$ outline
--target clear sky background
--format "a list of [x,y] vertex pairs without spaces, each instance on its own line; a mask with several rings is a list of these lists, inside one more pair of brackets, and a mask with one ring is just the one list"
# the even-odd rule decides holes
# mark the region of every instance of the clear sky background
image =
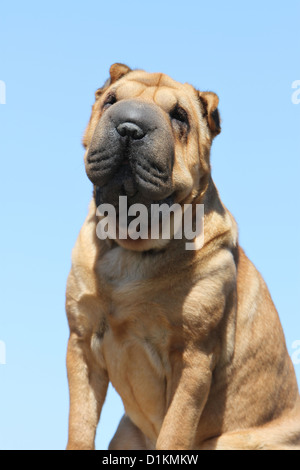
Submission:
[[[212,157],[213,175],[223,201],[234,215],[240,227],[240,242],[267,282],[284,327],[289,352],[295,356],[294,342],[300,339],[300,260],[299,235],[300,105],[292,104],[292,83],[300,78],[299,62],[300,42],[299,28],[300,4],[298,0],[283,2],[265,0],[239,1],[165,0],[139,1],[54,0],[50,2],[13,0],[0,5],[0,78],[6,85],[6,104],[0,104],[1,213],[0,228],[0,340],[6,345],[6,365],[0,365],[0,449],[64,449],[67,441],[68,395],[65,361],[68,329],[64,308],[65,283],[70,267],[71,251],[86,215],[92,189],[84,170],[81,139],[90,114],[95,90],[105,82],[111,63],[120,62],[152,72],[165,72],[178,81],[188,82],[202,90],[212,90],[219,94],[223,129],[213,145]],[[98,449],[106,449],[123,411],[121,401],[110,387],[98,430],[96,444]],[[300,383],[300,363],[295,368]]]

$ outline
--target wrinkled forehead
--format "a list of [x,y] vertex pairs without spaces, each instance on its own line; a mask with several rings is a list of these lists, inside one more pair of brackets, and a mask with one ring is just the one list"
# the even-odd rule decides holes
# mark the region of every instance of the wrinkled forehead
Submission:
[[195,104],[197,100],[197,92],[191,85],[179,83],[163,73],[149,73],[142,71],[133,71],[120,80],[116,85],[117,95],[118,99],[130,99],[134,98],[149,102],[153,102],[165,110],[170,110],[177,104],[189,106],[194,100]]

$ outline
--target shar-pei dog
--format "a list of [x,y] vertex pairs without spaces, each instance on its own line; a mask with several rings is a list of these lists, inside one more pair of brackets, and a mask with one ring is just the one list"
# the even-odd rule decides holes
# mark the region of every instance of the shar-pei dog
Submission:
[[[70,405],[68,449],[94,449],[96,430],[110,381],[123,401],[125,413],[109,446],[110,450],[176,450],[227,449],[300,449],[300,399],[295,373],[287,348],[279,317],[265,282],[239,245],[236,221],[221,201],[211,175],[210,152],[213,139],[221,132],[217,94],[199,91],[187,83],[181,84],[164,74],[132,70],[121,63],[110,67],[110,77],[98,91],[84,139],[86,172],[93,185],[93,195],[88,214],[72,253],[72,266],[67,285],[66,306],[70,332],[67,354],[67,367],[70,395]],[[172,206],[181,207],[181,218],[190,207],[191,227],[195,229],[197,208],[203,207],[201,244],[190,249],[187,235],[177,236]],[[137,236],[143,223],[132,217],[137,205],[145,207],[147,223],[155,219],[158,236]],[[166,215],[154,217],[153,206],[170,208],[169,237],[161,230]],[[128,218],[124,226],[124,207],[120,208],[121,199],[128,205]],[[110,208],[115,211],[115,229],[106,229],[113,218]],[[136,224],[136,230],[128,230],[131,223]]]

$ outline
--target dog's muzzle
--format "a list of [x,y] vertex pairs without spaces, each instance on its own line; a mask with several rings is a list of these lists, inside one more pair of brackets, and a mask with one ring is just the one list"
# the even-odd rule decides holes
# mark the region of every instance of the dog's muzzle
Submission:
[[149,201],[160,201],[172,195],[172,175],[174,159],[174,142],[171,125],[161,109],[154,105],[135,100],[123,100],[109,107],[100,119],[93,136],[86,159],[86,171],[89,178],[96,187],[100,190],[102,202],[116,204],[120,195],[126,195],[131,199],[131,203]]

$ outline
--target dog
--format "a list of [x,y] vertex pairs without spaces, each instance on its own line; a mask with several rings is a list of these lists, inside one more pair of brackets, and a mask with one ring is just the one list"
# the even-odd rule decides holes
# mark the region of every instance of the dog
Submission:
[[[66,308],[70,330],[67,354],[67,368],[70,396],[69,435],[67,449],[94,449],[96,430],[110,381],[123,400],[125,414],[109,446],[109,450],[219,450],[300,449],[300,401],[296,377],[277,312],[265,282],[239,245],[237,225],[233,217],[223,204],[211,176],[210,152],[213,139],[222,131],[216,93],[197,91],[192,85],[179,83],[164,74],[133,70],[123,64],[113,64],[110,69],[110,77],[97,92],[90,119],[83,139],[85,168],[94,190],[89,212],[72,253],[72,267],[67,283]],[[126,197],[129,208],[141,203],[151,218],[152,204],[204,206],[204,242],[200,250],[186,250],[185,239],[172,236],[168,239],[147,237],[134,239],[117,235],[101,239],[96,233],[100,218],[97,206],[104,205],[115,208],[118,226],[120,196]]]

